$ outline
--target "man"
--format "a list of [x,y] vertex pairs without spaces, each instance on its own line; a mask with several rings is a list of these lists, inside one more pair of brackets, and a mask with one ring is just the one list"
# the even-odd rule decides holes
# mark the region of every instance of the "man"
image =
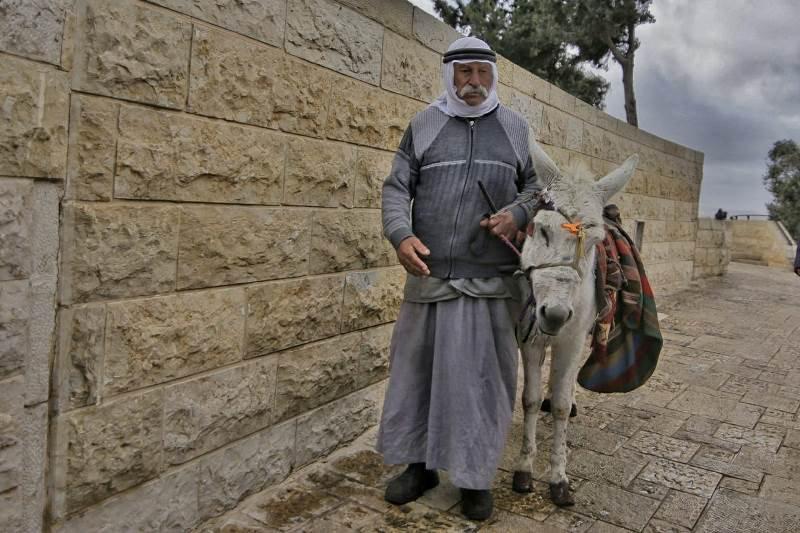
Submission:
[[[498,79],[495,53],[480,39],[467,37],[456,40],[444,55],[442,70],[445,93],[413,118],[402,139],[390,174],[384,182],[382,204],[384,233],[396,249],[398,258],[408,273],[402,305],[391,342],[390,375],[377,446],[387,464],[409,464],[407,469],[387,485],[385,500],[398,504],[410,502],[438,484],[436,469],[447,469],[451,482],[462,489],[462,510],[469,519],[480,520],[490,517],[493,505],[490,489],[512,417],[518,359],[514,325],[520,304],[513,274],[519,264],[517,254],[498,237],[514,240],[518,230],[526,226],[538,187],[528,147],[530,133],[525,119],[497,102]],[[493,204],[503,207],[489,218],[490,205],[479,187],[483,186]]]
[[796,252],[796,256],[794,262],[794,271],[799,277],[800,275],[800,243],[799,241],[798,246]]

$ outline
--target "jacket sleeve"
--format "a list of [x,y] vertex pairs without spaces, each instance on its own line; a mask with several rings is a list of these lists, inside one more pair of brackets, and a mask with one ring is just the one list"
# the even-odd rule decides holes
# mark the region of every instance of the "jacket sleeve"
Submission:
[[385,179],[382,190],[382,219],[384,235],[396,249],[403,240],[413,235],[411,220],[411,202],[415,195],[415,189],[419,174],[419,165],[414,152],[411,126],[409,125],[405,132],[395,156],[389,176]]
[[798,243],[795,260],[794,263],[794,268],[796,269],[800,269],[800,243]]
[[536,195],[541,189],[538,179],[533,166],[532,158],[528,155],[525,166],[518,173],[517,185],[518,193],[513,201],[499,210],[502,211],[510,211],[518,228],[522,229],[527,225],[529,220],[533,215],[533,210],[537,201]]

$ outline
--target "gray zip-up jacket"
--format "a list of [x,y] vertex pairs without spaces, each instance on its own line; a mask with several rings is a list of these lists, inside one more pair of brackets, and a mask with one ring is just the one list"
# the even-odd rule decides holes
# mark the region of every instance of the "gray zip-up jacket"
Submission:
[[478,181],[482,182],[497,208],[511,211],[519,229],[525,227],[534,202],[533,193],[539,190],[529,151],[529,129],[525,118],[500,104],[492,112],[474,119],[451,117],[432,106],[418,113],[407,128],[393,162],[392,171],[383,184],[382,209],[384,234],[396,249],[406,237],[416,236],[430,249],[430,255],[423,258],[433,277],[447,279],[491,277],[510,274],[518,267],[518,258],[512,250],[478,224],[490,209],[478,186]]

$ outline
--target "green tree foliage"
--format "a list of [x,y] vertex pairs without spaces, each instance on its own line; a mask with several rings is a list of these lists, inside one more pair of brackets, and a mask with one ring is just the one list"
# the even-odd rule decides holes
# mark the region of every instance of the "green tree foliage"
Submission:
[[795,141],[786,139],[775,142],[768,153],[767,172],[762,179],[767,189],[774,196],[774,201],[766,205],[772,218],[780,220],[796,240],[800,240],[800,149]]
[[638,126],[638,116],[634,91],[633,77],[635,53],[641,44],[635,34],[637,26],[656,21],[650,12],[651,0],[434,0],[435,8],[447,23],[461,30],[482,38],[505,57],[585,101],[601,108],[609,85],[602,77],[586,72],[581,66],[587,62],[599,68],[606,68],[610,57],[622,67],[626,116],[628,123]]
[[638,116],[634,90],[633,77],[635,53],[641,44],[636,36],[636,29],[638,25],[656,22],[650,11],[652,0],[566,0],[570,12],[569,23],[573,29],[571,41],[579,50],[578,57],[599,67],[605,67],[610,56],[622,67],[626,117],[628,123],[638,127]]
[[577,48],[570,43],[574,40],[574,32],[568,22],[574,10],[568,1],[540,0],[433,0],[436,10],[448,24],[470,35],[474,35],[488,42],[493,49],[508,59],[588,103],[602,109],[608,83],[601,77],[584,71],[581,66],[585,61],[576,54]]

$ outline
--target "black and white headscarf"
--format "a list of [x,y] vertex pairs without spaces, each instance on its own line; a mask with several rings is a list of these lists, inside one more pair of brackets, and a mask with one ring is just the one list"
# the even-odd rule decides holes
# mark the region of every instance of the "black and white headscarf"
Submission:
[[[481,116],[493,110],[499,103],[496,90],[498,81],[498,73],[496,65],[496,55],[486,42],[474,37],[463,37],[453,42],[449,47],[443,58],[442,71],[442,76],[445,92],[441,95],[431,104],[450,116],[456,116],[469,118]],[[472,62],[483,62],[491,65],[493,75],[492,84],[487,98],[480,104],[476,106],[469,105],[457,95],[454,83],[454,64],[459,63],[470,63]]]

